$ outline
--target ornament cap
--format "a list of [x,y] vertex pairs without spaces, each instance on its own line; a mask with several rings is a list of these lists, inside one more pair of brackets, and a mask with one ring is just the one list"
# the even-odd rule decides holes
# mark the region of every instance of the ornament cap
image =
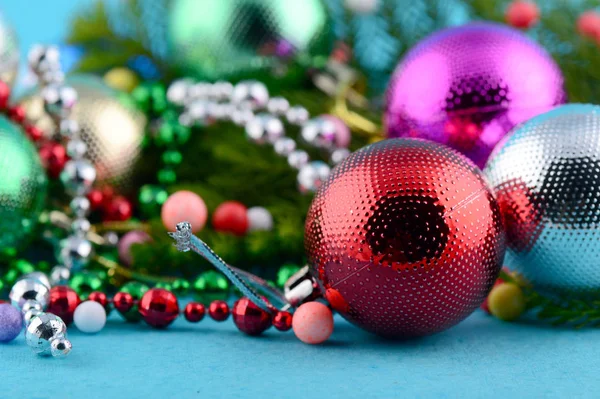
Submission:
[[190,251],[191,247],[191,243],[192,227],[189,222],[184,221],[177,224],[175,232],[168,232],[169,236],[173,238],[177,242],[174,244],[179,252],[186,252]]

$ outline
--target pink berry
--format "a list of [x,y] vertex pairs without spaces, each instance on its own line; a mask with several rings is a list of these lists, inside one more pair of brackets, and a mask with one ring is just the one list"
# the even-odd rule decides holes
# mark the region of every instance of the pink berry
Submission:
[[307,302],[299,307],[295,312],[293,316],[292,325],[293,330],[298,339],[307,344],[319,344],[324,342],[329,338],[333,331],[333,316],[331,310],[324,304],[317,302]]
[[163,224],[168,230],[175,231],[177,223],[184,221],[191,223],[193,233],[201,231],[206,222],[208,215],[207,207],[201,197],[194,193],[189,191],[178,191],[170,196],[162,206],[161,216]]

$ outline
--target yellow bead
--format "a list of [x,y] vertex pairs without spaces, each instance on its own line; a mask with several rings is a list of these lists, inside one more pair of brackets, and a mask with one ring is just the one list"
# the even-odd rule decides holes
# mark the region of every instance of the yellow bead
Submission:
[[115,67],[108,71],[104,76],[104,80],[106,84],[115,89],[129,93],[139,84],[139,79],[136,74],[127,68],[123,67]]
[[496,286],[492,289],[488,297],[488,306],[491,314],[500,319],[506,321],[511,321],[517,319],[525,310],[526,300],[523,292],[521,288],[515,284],[511,283],[505,283]]

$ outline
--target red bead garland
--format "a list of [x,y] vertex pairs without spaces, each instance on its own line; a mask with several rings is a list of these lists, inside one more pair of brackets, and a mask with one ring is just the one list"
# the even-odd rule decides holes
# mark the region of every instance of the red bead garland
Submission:
[[204,318],[205,314],[205,307],[203,304],[195,302],[190,302],[185,306],[183,314],[187,321],[195,323],[200,321]]
[[213,320],[218,321],[225,321],[229,316],[230,312],[228,304],[224,301],[220,300],[215,300],[210,304],[209,309],[209,315]]
[[113,300],[114,307],[120,312],[124,313],[128,312],[132,308],[134,304],[134,300],[132,295],[128,293],[124,292],[119,292],[114,295]]
[[92,301],[97,302],[102,305],[107,312],[107,314],[110,308],[109,305],[109,301],[107,296],[105,293],[96,291],[91,293],[88,297],[88,300]]
[[48,176],[52,178],[57,178],[62,171],[68,159],[66,150],[64,146],[56,142],[48,141],[41,146],[39,150],[40,161],[47,171]]
[[179,313],[179,308],[176,296],[171,292],[164,289],[154,288],[147,291],[142,297],[138,305],[139,311],[146,323],[155,328],[164,328],[171,324],[177,317]]
[[249,298],[243,297],[236,301],[232,310],[233,321],[239,330],[249,335],[259,335],[270,327],[272,318],[270,314],[266,312],[255,304],[254,304]]
[[292,314],[286,311],[278,311],[273,318],[272,324],[275,328],[280,331],[289,331],[292,327],[292,322],[293,318]]
[[50,293],[49,302],[46,310],[58,316],[68,325],[73,322],[73,315],[77,307],[81,302],[81,301],[77,293],[69,287],[65,286],[56,286],[50,289]]

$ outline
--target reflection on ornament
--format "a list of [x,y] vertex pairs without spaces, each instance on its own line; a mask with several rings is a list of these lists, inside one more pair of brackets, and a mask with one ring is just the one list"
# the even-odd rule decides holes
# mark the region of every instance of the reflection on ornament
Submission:
[[6,83],[10,86],[12,86],[17,76],[20,56],[19,47],[17,37],[14,31],[4,18],[0,17],[0,80]]
[[439,32],[424,40],[408,53],[397,68],[388,88],[384,123],[389,137],[411,137],[424,138],[451,146],[471,158],[481,168],[496,144],[516,125],[565,102],[566,96],[563,86],[563,76],[555,62],[541,47],[516,30],[505,26],[489,23],[478,23]]
[[[97,173],[97,184],[107,183],[116,186],[122,190],[127,190],[130,184],[133,166],[139,158],[141,150],[140,146],[143,138],[146,120],[142,113],[125,105],[119,101],[118,93],[106,85],[101,78],[89,75],[75,75],[67,79],[67,83],[75,89],[79,97],[78,101],[74,108],[73,119],[78,122],[81,129],[81,137],[88,147],[88,158],[95,166]],[[43,130],[48,135],[55,135],[55,125],[49,115],[44,110],[43,101],[38,91],[26,95],[18,101],[25,108],[27,120]]]
[[183,73],[197,78],[213,80],[235,77],[243,77],[272,66],[275,59],[287,59],[293,56],[314,58],[327,55],[331,48],[330,25],[325,7],[320,0],[204,0],[201,5],[195,0],[177,0],[171,4],[169,16],[169,38],[170,56],[174,63]]
[[47,181],[46,176],[34,147],[17,126],[4,117],[0,116],[0,248],[21,247],[26,244],[37,223],[38,217],[45,205]]
[[520,273],[541,293],[583,296],[588,293],[597,293],[600,286],[600,106],[573,104],[562,106],[530,120],[514,131],[505,143],[497,148],[490,158],[484,173],[495,192],[506,224],[508,248],[506,265]]
[[498,206],[478,169],[461,155],[445,146],[422,140],[396,139],[378,142],[355,152],[334,168],[329,179],[316,194],[307,217],[305,233],[305,246],[314,277],[318,279],[324,294],[330,305],[350,321],[367,330],[383,336],[401,338],[425,335],[441,331],[461,321],[482,303],[497,277],[504,254],[504,238]]

